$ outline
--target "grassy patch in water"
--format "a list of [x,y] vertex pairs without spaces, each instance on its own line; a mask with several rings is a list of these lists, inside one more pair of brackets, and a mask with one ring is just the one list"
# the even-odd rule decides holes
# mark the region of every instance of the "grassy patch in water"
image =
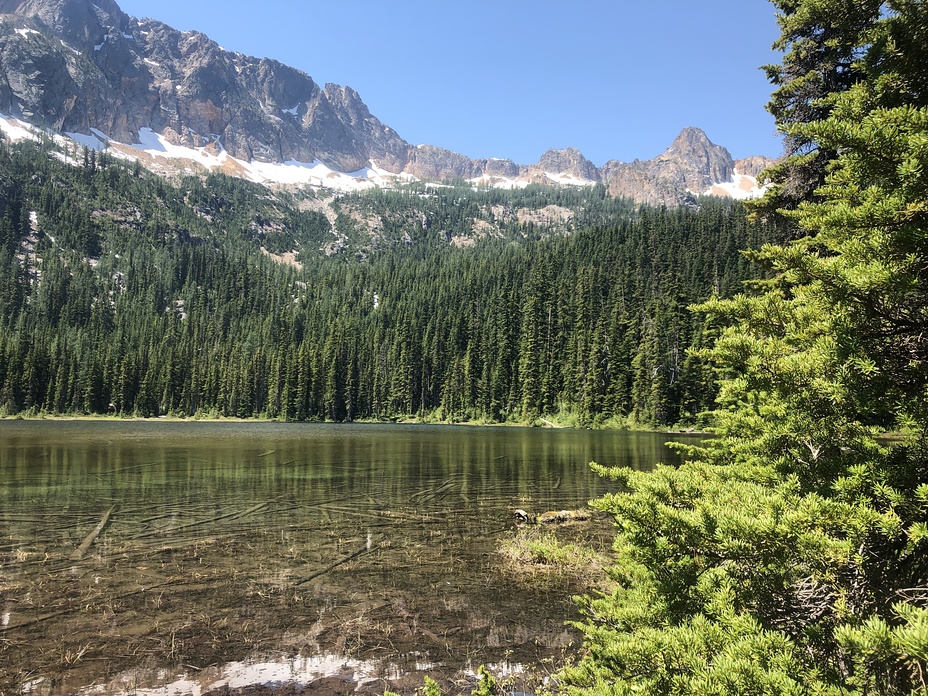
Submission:
[[610,559],[600,539],[584,537],[575,533],[570,534],[570,538],[564,538],[555,531],[532,525],[517,529],[514,534],[500,541],[498,550],[504,572],[511,576],[516,582],[535,585],[560,584],[569,584],[577,590],[604,588],[608,581],[605,569]]

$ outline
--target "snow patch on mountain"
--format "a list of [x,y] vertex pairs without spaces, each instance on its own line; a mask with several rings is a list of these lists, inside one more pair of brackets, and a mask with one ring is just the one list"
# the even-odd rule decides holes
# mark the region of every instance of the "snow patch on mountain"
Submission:
[[505,190],[509,190],[526,188],[530,182],[526,180],[495,176],[485,174],[479,177],[469,179],[468,182],[475,186],[483,186]]
[[95,151],[102,151],[106,146],[106,139],[102,139],[95,134],[88,135],[80,133],[68,132],[64,134],[79,145]]
[[17,119],[0,114],[0,132],[12,142],[16,142],[24,140],[37,140],[38,137],[31,126]]
[[[351,173],[337,172],[320,161],[306,162],[291,160],[281,163],[262,162],[255,160],[248,162],[234,158],[225,151],[218,135],[211,135],[209,144],[201,148],[192,148],[173,144],[162,135],[149,128],[141,128],[139,134],[138,142],[130,145],[118,144],[118,151],[131,157],[137,152],[137,158],[145,156],[156,159],[173,161],[182,166],[186,163],[196,164],[209,171],[217,170],[245,177],[257,183],[311,186],[349,192],[378,187],[386,187],[399,182],[406,182],[413,179],[407,175],[394,175],[371,163],[370,167]],[[89,147],[101,144],[101,140],[114,145],[104,134],[93,135],[69,134],[74,140]]]
[[269,163],[254,161],[247,164],[253,174],[252,178],[262,183],[274,183],[296,185],[306,185],[343,190],[359,190],[365,188],[372,188],[374,183],[334,171],[318,160],[311,163],[306,163],[295,160],[290,160],[283,163]]
[[[245,177],[257,183],[312,186],[347,192],[359,191],[377,187],[384,188],[417,180],[409,174],[394,174],[370,162],[368,167],[351,173],[337,172],[319,161],[308,163],[292,160],[282,163],[272,163],[256,161],[246,162],[232,157],[225,150],[218,135],[213,134],[208,145],[199,149],[176,145],[150,128],[141,128],[137,142],[131,144],[119,143],[96,129],[91,129],[91,133],[68,132],[54,138],[59,145],[67,146],[70,142],[97,152],[106,150],[114,156],[122,158],[165,162],[169,171],[179,169],[194,174],[196,164],[208,171],[216,170]],[[0,114],[0,131],[9,141],[38,140],[41,134],[38,130],[14,118]],[[71,158],[59,158],[71,164],[76,162]]]
[[546,171],[545,176],[553,183],[558,185],[573,186],[593,186],[596,182],[579,178],[573,174],[565,173],[550,172]]
[[243,165],[254,173],[253,179],[261,183],[273,183],[289,185],[305,185],[347,192],[358,191],[374,188],[386,188],[399,183],[405,183],[415,178],[405,175],[395,175],[380,169],[373,165],[358,171],[349,173],[337,172],[318,160],[310,163],[291,160],[284,163],[270,163],[255,161]]
[[[518,178],[497,176],[485,174],[479,177],[468,179],[468,182],[475,186],[483,186],[507,190],[526,188],[532,181],[526,178]],[[549,172],[545,171],[543,176],[550,184],[562,186],[593,186],[596,182],[581,178],[569,173]]]
[[767,187],[759,187],[756,177],[740,174],[736,170],[731,181],[714,183],[703,195],[708,195],[724,197],[728,197],[739,200],[745,200],[761,197],[764,193]]
[[[96,151],[106,151],[114,157],[141,161],[144,166],[159,173],[170,175],[180,172],[194,174],[205,171],[216,171],[245,178],[264,185],[307,186],[345,192],[355,192],[375,188],[389,188],[420,180],[408,173],[392,173],[371,160],[367,167],[351,172],[338,171],[320,161],[304,162],[293,159],[283,162],[244,161],[233,157],[224,149],[220,135],[214,134],[203,137],[204,147],[189,147],[173,144],[169,139],[150,128],[141,128],[136,142],[130,144],[117,142],[101,131],[91,128],[89,133],[70,132],[59,135],[32,126],[14,117],[0,114],[0,132],[10,142],[51,136],[63,150],[62,161],[77,165],[73,148],[75,144]],[[522,188],[539,181],[561,186],[591,186],[597,183],[573,173],[545,170],[514,176],[487,174],[467,180],[474,187],[489,187],[509,190]],[[760,197],[766,189],[758,186],[756,177],[742,174],[736,168],[731,181],[711,182],[707,190],[691,191],[692,194],[727,197],[741,200]]]

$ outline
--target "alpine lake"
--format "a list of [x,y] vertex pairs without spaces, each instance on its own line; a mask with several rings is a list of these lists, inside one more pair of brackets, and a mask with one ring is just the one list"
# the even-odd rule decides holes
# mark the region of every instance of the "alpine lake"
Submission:
[[[565,622],[579,619],[576,579],[508,561],[499,549],[518,533],[513,511],[577,510],[616,486],[592,472],[588,462],[645,469],[680,459],[664,442],[696,437],[617,431],[462,426],[131,421],[0,421],[0,694],[184,694],[415,693],[429,674],[449,693],[470,692],[482,664],[512,692],[532,691],[578,649],[579,633]],[[596,516],[582,523],[559,525],[551,534],[607,553],[614,533],[609,519]]]

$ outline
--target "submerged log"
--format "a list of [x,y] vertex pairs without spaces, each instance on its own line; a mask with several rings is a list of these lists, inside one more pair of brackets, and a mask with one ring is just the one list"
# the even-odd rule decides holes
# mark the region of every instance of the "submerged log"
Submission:
[[300,586],[341,566],[371,551],[375,548],[370,533],[368,536],[365,545],[344,557],[339,559],[323,568],[316,571],[300,579],[296,580],[293,584],[295,586]]
[[164,529],[140,533],[130,537],[133,540],[168,534],[173,534],[181,530],[187,530],[220,521],[232,519],[239,519],[250,515],[266,507],[270,504],[266,501],[257,504],[243,511],[236,511],[222,514],[205,519],[190,522]]
[[573,522],[589,520],[592,516],[591,511],[583,509],[577,510],[565,510],[544,512],[539,515],[533,515],[521,509],[515,509],[514,514],[517,525],[533,524],[550,525],[563,524]]
[[99,535],[105,527],[111,515],[117,506],[113,506],[105,512],[97,526],[88,534],[80,545],[70,556],[70,560],[81,560],[84,554]]

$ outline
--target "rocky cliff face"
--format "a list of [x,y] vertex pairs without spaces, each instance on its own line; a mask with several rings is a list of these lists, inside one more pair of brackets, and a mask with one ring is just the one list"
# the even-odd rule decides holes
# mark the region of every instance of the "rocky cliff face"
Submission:
[[601,177],[599,170],[574,147],[561,150],[550,149],[544,153],[538,163],[525,168],[521,174],[523,178],[541,183],[551,183],[553,177],[563,179],[568,177],[577,181],[596,182],[600,181]]
[[734,161],[734,168],[739,174],[756,178],[764,170],[774,164],[774,160],[764,156],[755,156]]
[[[731,180],[736,168],[727,150],[711,143],[700,129],[686,128],[666,152],[652,160],[629,163],[610,162],[599,170],[576,149],[548,150],[535,165],[520,165],[500,159],[475,160],[432,145],[412,146],[374,116],[352,88],[331,84],[321,88],[307,74],[272,60],[254,58],[225,50],[199,32],[180,32],[160,22],[130,18],[111,0],[0,0],[0,112],[54,131],[87,134],[95,130],[122,144],[139,143],[142,129],[150,129],[174,145],[227,154],[245,163],[322,162],[333,171],[351,173],[373,166],[384,172],[409,175],[422,179],[460,178],[493,181],[584,184],[604,181],[612,193],[651,203],[674,204],[691,192],[704,193],[716,184]],[[754,177],[764,163],[756,158],[739,163],[739,173]]]
[[323,90],[307,74],[271,60],[253,58],[224,50],[204,35],[196,32],[179,32],[158,21],[130,19],[111,0],[94,5],[86,0],[0,0],[3,29],[0,33],[0,111],[58,131],[88,133],[95,128],[118,142],[138,143],[140,128],[151,128],[174,144],[197,148],[214,141],[234,157],[244,160],[312,162],[317,159],[346,173],[364,168],[373,158],[395,167],[404,164],[409,146],[395,132],[372,116],[353,90],[330,84]]
[[132,21],[113,0],[101,0],[95,3],[90,3],[83,0],[0,0],[0,14],[16,15],[22,18],[32,18],[45,28],[54,36],[65,42],[74,49],[84,52],[100,44],[114,31],[125,30]]
[[683,130],[666,151],[654,159],[629,163],[610,161],[603,167],[603,176],[612,195],[630,197],[643,202],[662,205],[678,204],[686,194],[701,194],[707,192],[717,183],[732,181],[735,173],[735,164],[728,150],[711,142],[702,130],[690,127]]

